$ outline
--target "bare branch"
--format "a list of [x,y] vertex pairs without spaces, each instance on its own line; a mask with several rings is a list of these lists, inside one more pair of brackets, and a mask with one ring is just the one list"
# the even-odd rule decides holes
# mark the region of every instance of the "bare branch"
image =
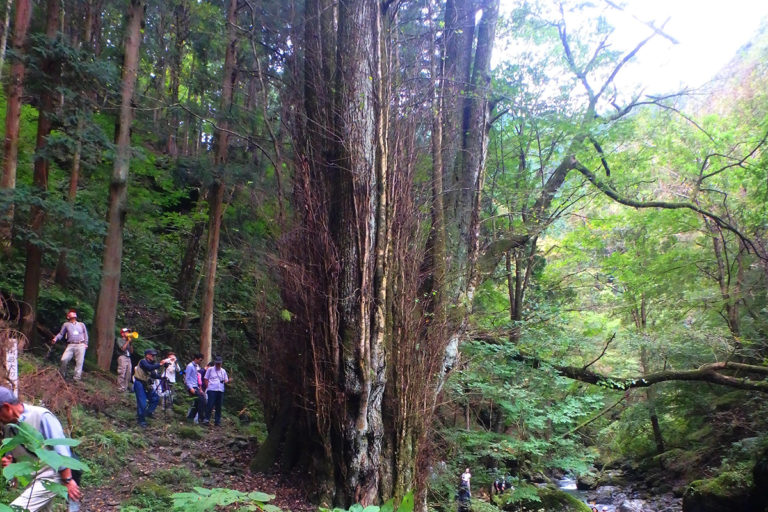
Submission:
[[[668,34],[661,29],[656,27],[653,21],[648,22],[641,19],[634,15],[630,14],[634,19],[644,24],[653,30],[655,34],[656,34],[667,39],[674,44],[679,44],[679,41],[672,36]],[[625,11],[623,7],[615,3],[610,0],[604,0],[606,4],[616,9],[621,11]],[[662,28],[669,20],[669,19],[662,24]]]
[[730,168],[735,167],[739,167],[743,165],[745,161],[752,157],[768,140],[768,130],[762,138],[754,148],[747,154],[740,159],[730,164],[724,166],[715,171],[712,172],[701,177],[701,181],[705,180],[718,174]]
[[689,203],[654,201],[642,202],[623,197],[608,184],[600,181],[595,175],[573,157],[572,156],[573,164],[572,168],[577,170],[583,175],[596,187],[606,195],[615,201],[626,206],[637,208],[685,209],[691,210],[712,220],[720,227],[733,233],[741,239],[745,246],[750,248],[762,259],[753,242],[737,228],[720,217],[693,204]]
[[562,4],[560,6],[561,22],[557,24],[558,31],[565,54],[568,65],[581,82],[585,88],[590,100],[590,104],[594,104],[596,98],[592,89],[588,82],[585,72],[579,69],[576,63],[567,39],[565,20]]
[[616,332],[614,332],[611,336],[606,342],[604,346],[602,351],[599,356],[583,367],[583,370],[586,370],[592,365],[596,362],[600,360],[605,354],[609,346],[616,336]]
[[652,34],[643,40],[631,51],[624,56],[615,67],[604,83],[599,92],[597,93],[596,98],[600,97],[606,89],[613,81],[615,77],[624,65],[636,55],[639,50],[653,38],[655,34]]
[[589,138],[593,145],[593,146],[598,153],[607,177],[610,177],[610,169],[606,160],[604,152],[601,146],[598,142],[594,137],[590,135]]

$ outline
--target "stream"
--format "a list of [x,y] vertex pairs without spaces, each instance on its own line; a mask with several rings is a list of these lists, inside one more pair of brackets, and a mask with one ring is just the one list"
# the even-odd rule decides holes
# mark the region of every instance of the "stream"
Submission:
[[566,476],[557,480],[559,489],[572,495],[591,506],[596,506],[599,512],[680,512],[682,508],[681,499],[671,494],[652,495],[631,485],[617,486],[600,486],[592,490],[579,490],[576,478]]

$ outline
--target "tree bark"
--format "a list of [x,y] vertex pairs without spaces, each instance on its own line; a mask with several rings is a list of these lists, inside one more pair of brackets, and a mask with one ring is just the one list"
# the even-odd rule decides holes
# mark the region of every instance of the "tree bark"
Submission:
[[[30,215],[31,219],[30,230],[33,238],[27,241],[26,248],[27,253],[23,294],[25,306],[21,329],[33,345],[36,340],[35,324],[42,271],[43,250],[40,241],[45,220],[45,210],[42,206],[32,205]],[[54,109],[54,89],[59,80],[54,77],[57,64],[47,57],[42,66],[49,82],[41,91],[35,150],[38,156],[34,159],[33,184],[41,199],[44,201],[48,186],[49,163],[47,158],[39,155],[43,151],[52,128],[52,117]],[[60,0],[47,0],[46,36],[50,45],[54,44],[59,22]]]
[[[81,167],[82,143],[82,131],[84,128],[84,122],[80,118],[77,125],[75,150],[74,150],[67,197],[69,204],[74,207],[76,199]],[[58,257],[57,264],[54,273],[53,279],[57,284],[66,285],[69,279],[69,268],[67,262],[68,249],[63,248]],[[67,220],[65,224],[65,229],[69,230],[72,225],[72,220]]]
[[168,134],[166,152],[173,157],[178,156],[178,145],[177,141],[179,124],[179,95],[181,70],[184,52],[184,45],[189,33],[189,6],[186,0],[179,0],[174,7],[174,16],[173,49],[171,53],[169,70],[170,74],[170,102],[168,120]]
[[[30,22],[32,9],[31,0],[19,0],[17,4],[14,19],[14,33],[12,41],[12,49],[18,56],[13,60],[8,88],[4,146],[3,173],[0,182],[0,191],[11,191],[15,190],[18,153],[19,134],[25,67],[22,57],[25,41]],[[12,203],[8,210],[0,213],[0,249],[7,251],[11,248],[14,211]]]
[[223,211],[224,185],[216,180],[208,189],[208,227],[207,252],[204,267],[204,277],[201,316],[200,352],[204,355],[204,361],[212,361],[212,353],[213,321],[216,271],[218,250],[220,236],[221,220]]
[[[209,211],[208,238],[205,267],[205,281],[202,300],[201,317],[200,351],[207,360],[211,360],[216,270],[223,204],[224,186],[221,181],[221,176],[216,176],[208,191]],[[229,123],[228,118],[232,106],[234,87],[237,77],[236,63],[237,37],[236,26],[237,0],[230,0],[227,12],[227,46],[225,55],[224,74],[222,80],[222,94],[220,108],[220,115],[215,133],[215,148],[214,165],[218,173],[223,172],[223,166],[227,163],[229,132]]]
[[141,40],[141,23],[144,16],[145,0],[129,0],[124,46],[125,51],[122,74],[122,91],[116,154],[111,179],[107,221],[108,225],[103,258],[101,283],[96,310],[94,331],[97,342],[97,356],[99,369],[107,371],[111,363],[113,352],[115,321],[120,281],[123,244],[123,229],[126,215],[127,193],[127,183],[130,160],[130,132],[133,116],[132,100],[138,72],[138,56]]

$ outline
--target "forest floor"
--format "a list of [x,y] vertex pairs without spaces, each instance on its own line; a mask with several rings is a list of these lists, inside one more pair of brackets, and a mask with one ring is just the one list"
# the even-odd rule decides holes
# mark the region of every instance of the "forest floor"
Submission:
[[[36,397],[57,414],[65,427],[83,443],[76,449],[79,457],[89,463],[90,471],[84,475],[81,485],[84,494],[83,509],[91,512],[171,510],[172,493],[191,491],[193,487],[236,489],[240,491],[259,491],[276,496],[269,502],[286,511],[313,512],[318,508],[309,502],[303,491],[306,479],[297,474],[285,475],[276,470],[273,474],[254,473],[248,468],[258,448],[262,427],[254,424],[242,425],[238,419],[225,413],[221,427],[196,425],[187,422],[186,413],[191,402],[182,392],[173,407],[165,410],[159,405],[147,428],[140,428],[135,421],[136,403],[133,393],[118,393],[113,377],[99,372],[86,372],[81,383],[63,381],[53,365],[36,366],[37,361],[27,361],[35,364],[34,371],[22,380],[22,398]],[[80,408],[66,407],[74,403],[81,404]]]

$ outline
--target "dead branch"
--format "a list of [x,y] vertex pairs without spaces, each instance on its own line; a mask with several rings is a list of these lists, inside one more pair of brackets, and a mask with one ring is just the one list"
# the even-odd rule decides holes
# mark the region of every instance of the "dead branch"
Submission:
[[584,370],[586,370],[592,365],[596,362],[600,360],[605,354],[609,346],[616,336],[616,333],[614,332],[611,337],[607,340],[604,346],[602,351],[599,356],[583,367]]

